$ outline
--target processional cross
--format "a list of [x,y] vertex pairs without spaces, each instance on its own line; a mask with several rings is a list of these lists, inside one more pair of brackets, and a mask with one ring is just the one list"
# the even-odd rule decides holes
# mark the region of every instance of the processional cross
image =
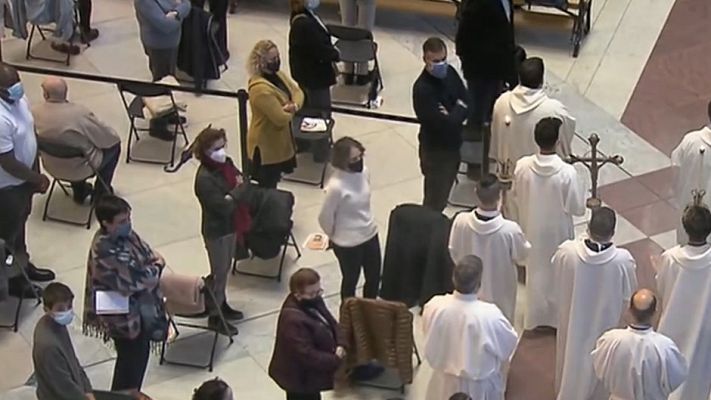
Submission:
[[[588,141],[591,147],[590,157],[583,157],[572,155],[564,161],[572,164],[581,163],[590,171],[591,179],[591,197],[587,199],[586,206],[591,209],[601,206],[601,201],[597,196],[599,173],[601,167],[608,163],[620,166],[624,160],[622,156],[618,155],[603,157],[599,155],[597,147],[600,141],[599,136],[594,133],[589,136]],[[514,166],[512,160],[508,160],[498,163],[498,177],[504,187],[504,191],[503,195],[505,200],[506,192],[511,188],[513,177],[513,172]]]
[[597,196],[599,174],[600,168],[606,164],[610,163],[618,166],[622,164],[624,160],[622,156],[618,155],[608,156],[604,157],[598,156],[597,146],[600,141],[600,137],[594,133],[589,136],[588,141],[591,147],[590,156],[588,157],[580,157],[572,154],[565,161],[571,164],[581,163],[589,170],[591,178],[591,197],[587,199],[586,206],[591,209],[596,208],[601,206],[601,201]]

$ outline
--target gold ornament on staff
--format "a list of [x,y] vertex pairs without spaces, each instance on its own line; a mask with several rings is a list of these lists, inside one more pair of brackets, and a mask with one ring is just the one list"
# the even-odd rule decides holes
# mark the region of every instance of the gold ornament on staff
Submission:
[[624,160],[622,156],[618,155],[610,156],[598,156],[598,152],[597,147],[600,141],[599,137],[595,132],[589,136],[588,141],[591,147],[590,156],[588,157],[580,157],[572,154],[565,160],[570,164],[581,163],[589,170],[591,178],[591,197],[587,199],[586,206],[591,209],[596,208],[601,206],[601,200],[597,197],[598,181],[600,168],[606,164],[610,163],[618,166],[622,164]]

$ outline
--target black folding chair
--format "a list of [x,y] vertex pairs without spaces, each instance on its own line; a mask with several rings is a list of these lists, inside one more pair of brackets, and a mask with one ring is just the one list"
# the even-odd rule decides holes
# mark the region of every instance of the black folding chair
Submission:
[[[34,59],[51,62],[62,63],[68,66],[70,65],[71,53],[67,51],[65,59],[50,58],[42,56],[32,55],[31,48],[35,32],[38,33],[43,41],[47,40],[45,33],[54,33],[54,29],[41,26],[37,24],[31,24],[31,27],[26,46],[26,60],[30,60]],[[75,33],[79,24],[78,5],[76,1],[74,1],[73,14],[73,29]],[[75,43],[76,34],[74,33],[67,44],[71,48]],[[90,44],[88,40],[84,40],[86,47],[90,47]],[[83,37],[83,33],[80,33],[80,37]]]
[[[156,164],[163,164],[174,165],[178,136],[180,134],[184,141],[184,146],[188,145],[189,141],[179,114],[179,109],[171,90],[151,83],[118,83],[117,86],[130,122],[126,158],[126,163],[133,161]],[[169,97],[172,105],[171,109],[164,117],[168,115],[174,115],[175,119],[173,135],[172,139],[170,159],[166,161],[151,159],[139,159],[131,156],[134,138],[136,142],[140,140],[139,132],[150,132],[150,128],[138,128],[136,125],[136,120],[144,120],[148,121],[143,111],[144,105],[144,98],[154,98],[164,96]],[[130,103],[127,99],[126,93],[133,95],[134,97]]]
[[[43,221],[48,219],[54,221],[75,225],[84,226],[88,229],[91,227],[92,217],[95,205],[95,199],[92,200],[86,221],[77,221],[49,215],[49,209],[50,203],[55,187],[59,186],[66,196],[70,196],[67,187],[72,181],[84,181],[88,179],[95,178],[94,185],[102,185],[105,193],[113,193],[111,187],[102,179],[86,154],[80,148],[65,144],[56,140],[37,136],[40,157],[45,170],[53,178],[48,193],[43,212]],[[82,168],[73,170],[71,177],[62,175],[67,171],[62,171],[61,162],[69,162],[77,159],[82,161]]]
[[[41,293],[37,286],[32,283],[27,274],[26,270],[15,258],[7,247],[5,241],[0,238],[0,268],[4,269],[0,271],[0,275],[5,279],[21,276],[28,287],[33,291],[36,298],[35,308],[41,304]],[[18,299],[12,324],[4,324],[0,325],[0,328],[12,329],[14,333],[18,331],[20,315],[24,301],[24,293],[21,293]]]
[[[328,152],[329,156],[333,142],[333,130],[335,122],[332,118],[324,118],[326,122],[326,131],[320,132],[306,132],[302,131],[301,126],[304,116],[295,115],[291,123],[291,131],[294,138],[308,143],[311,145],[323,141],[327,141]],[[328,157],[323,163],[323,164],[319,180],[312,180],[298,177],[293,174],[286,175],[283,179],[286,181],[316,185],[323,189],[324,185],[325,177],[328,166]]]
[[367,88],[367,96],[365,101],[354,100],[340,95],[339,90],[334,90],[332,94],[334,103],[362,105],[369,107],[372,102],[375,101],[380,91],[384,88],[377,55],[378,46],[374,39],[372,32],[363,28],[332,24],[328,24],[327,27],[330,33],[336,40],[334,45],[340,53],[340,58],[339,62],[345,63],[362,64],[369,64],[372,60],[373,64],[373,68],[368,71],[371,80],[370,84]]
[[574,58],[578,56],[583,39],[589,34],[591,27],[592,0],[524,0],[527,7],[527,11],[531,12],[533,6],[552,8],[557,10],[563,15],[572,19],[573,23],[571,34],[572,54]]
[[[204,319],[208,312],[207,308],[208,304],[216,304],[216,299],[210,285],[209,277],[203,279],[203,286],[201,290],[202,294],[205,298],[206,309],[201,313],[197,315],[182,315],[178,314],[172,315],[169,314],[169,321],[176,334],[176,342],[177,338],[180,334],[178,326],[213,332],[213,338],[208,363],[197,363],[186,361],[169,360],[166,356],[166,351],[167,343],[163,342],[161,347],[160,362],[160,366],[165,363],[175,365],[197,368],[207,368],[211,373],[213,370],[214,359],[218,338],[221,333],[216,330],[204,325],[200,325],[181,321],[176,321],[175,317],[183,319]],[[220,321],[224,328],[226,333],[229,331],[227,321],[220,307],[216,307]],[[234,343],[233,335],[228,335],[229,345]]]
[[[284,238],[278,270],[275,274],[263,274],[244,271],[237,269],[237,257],[234,257],[232,263],[232,274],[234,275],[238,273],[242,275],[278,280],[276,281],[281,283],[283,269],[287,248],[290,246],[294,248],[297,254],[297,260],[302,255],[298,244],[293,234],[293,231],[289,230],[289,232],[284,235]],[[255,259],[255,255],[252,254],[251,259]]]

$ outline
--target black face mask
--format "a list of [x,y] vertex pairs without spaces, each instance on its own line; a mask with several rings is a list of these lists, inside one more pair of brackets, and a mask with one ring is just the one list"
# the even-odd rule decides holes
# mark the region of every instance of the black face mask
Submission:
[[277,59],[270,61],[265,64],[265,66],[269,73],[273,74],[277,73],[280,69],[280,60],[278,57]]
[[348,164],[348,169],[352,172],[354,172],[359,173],[363,171],[364,165],[362,157],[360,160]]
[[315,308],[320,302],[322,297],[318,296],[317,297],[310,299],[301,299],[299,300],[299,304],[305,307],[310,308]]

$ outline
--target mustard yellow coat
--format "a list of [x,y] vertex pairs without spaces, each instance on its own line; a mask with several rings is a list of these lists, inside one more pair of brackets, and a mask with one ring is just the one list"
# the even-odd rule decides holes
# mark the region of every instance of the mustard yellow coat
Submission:
[[[282,110],[283,106],[289,101],[289,96],[262,76],[257,75],[249,78],[248,90],[251,113],[251,119],[247,139],[247,147],[249,159],[254,160],[255,149],[259,148],[260,156],[262,165],[277,164],[288,160],[295,156],[295,145],[290,126],[293,115]],[[295,82],[283,72],[279,71],[277,75],[289,89],[293,101],[299,109],[303,106],[304,94]]]

